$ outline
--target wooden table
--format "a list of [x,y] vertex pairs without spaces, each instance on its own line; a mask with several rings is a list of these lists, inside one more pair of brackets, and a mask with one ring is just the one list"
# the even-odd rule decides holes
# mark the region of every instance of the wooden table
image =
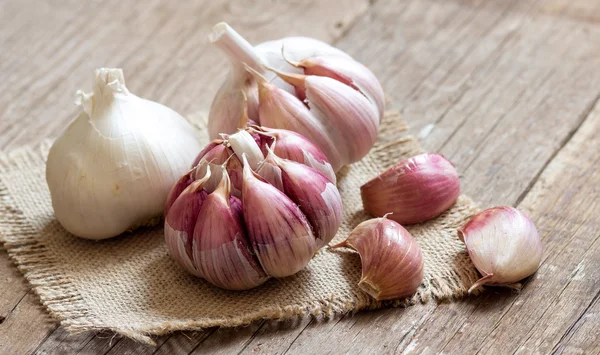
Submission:
[[543,265],[520,293],[490,288],[483,296],[445,304],[430,303],[404,309],[391,309],[336,317],[328,321],[262,322],[238,329],[210,329],[200,332],[175,334],[158,338],[159,348],[146,347],[108,333],[69,335],[45,314],[36,296],[2,250],[0,256],[0,353],[161,353],[361,353],[514,353],[600,353],[600,28],[600,2],[593,0],[480,0],[403,0],[282,1],[139,1],[25,0],[0,1],[0,149],[10,149],[56,135],[79,110],[72,104],[76,88],[90,89],[93,68],[104,66],[124,67],[130,90],[187,114],[206,110],[228,66],[216,49],[206,44],[206,36],[214,22],[225,20],[254,43],[291,34],[311,35],[334,44],[369,66],[380,79],[395,108],[399,108],[426,149],[441,152],[451,159],[462,173],[463,190],[486,207],[503,204],[516,206],[530,214],[538,227],[545,246]]

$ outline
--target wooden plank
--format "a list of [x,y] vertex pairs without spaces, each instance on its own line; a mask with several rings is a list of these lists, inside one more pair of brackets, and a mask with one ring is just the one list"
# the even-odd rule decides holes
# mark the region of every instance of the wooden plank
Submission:
[[57,326],[45,313],[40,310],[38,297],[30,291],[16,304],[7,317],[0,325],[0,353],[5,354],[24,354],[32,352],[45,338],[47,334],[54,330]]
[[46,355],[53,354],[74,354],[80,352],[94,337],[96,335],[90,332],[82,334],[71,334],[69,333],[61,327],[57,327],[57,329],[48,335],[46,339],[35,349],[34,353]]
[[[140,96],[162,102],[184,114],[206,109],[227,69],[227,63],[215,49],[206,45],[205,37],[215,22],[225,20],[254,42],[271,39],[275,32],[285,35],[302,34],[329,41],[339,37],[368,6],[367,0],[345,0],[341,2],[315,2],[310,4],[281,2],[271,3],[249,3],[202,1],[171,3],[158,0],[134,4],[114,0],[102,2],[65,1],[61,3],[28,0],[0,4],[3,27],[0,31],[0,45],[8,50],[0,51],[0,130],[0,149],[8,149],[56,135],[79,111],[72,104],[76,89],[90,89],[90,79],[94,68],[102,66],[119,66],[124,68],[130,90]],[[52,328],[35,322],[28,327],[31,344],[20,344],[34,347],[48,335],[48,347],[40,347],[39,351],[49,353],[77,351],[88,352],[122,351],[135,348],[134,344],[102,334],[91,338],[87,335],[75,337],[79,342],[65,340],[64,329],[51,334]],[[26,312],[6,316],[25,294],[26,288],[13,287],[23,279],[13,270],[9,277],[0,279],[1,304],[0,315],[8,319],[22,316],[43,317],[43,310],[37,304]],[[0,345],[12,342],[13,333],[6,333],[4,322],[0,327]],[[6,253],[0,253],[1,266],[9,265]],[[177,338],[167,344],[178,343]]]
[[553,353],[567,353],[577,353],[582,354],[588,351],[591,353],[596,349],[596,354],[600,354],[600,347],[598,347],[598,339],[600,339],[600,327],[597,320],[600,316],[600,293],[598,293],[590,306],[580,318],[570,327],[568,332],[564,334],[559,343],[554,346]]

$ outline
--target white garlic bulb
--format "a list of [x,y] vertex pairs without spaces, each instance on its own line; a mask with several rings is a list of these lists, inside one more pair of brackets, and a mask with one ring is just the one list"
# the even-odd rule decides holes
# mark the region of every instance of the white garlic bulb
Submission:
[[55,216],[65,229],[77,236],[89,239],[102,239],[109,238],[148,223],[161,215],[170,188],[189,167],[195,156],[202,148],[191,125],[175,111],[158,103],[137,97],[126,88],[122,70],[102,68],[95,71],[93,92],[89,94],[78,91],[78,102],[83,108],[83,112],[67,126],[51,147],[47,160],[46,177],[51,195]]

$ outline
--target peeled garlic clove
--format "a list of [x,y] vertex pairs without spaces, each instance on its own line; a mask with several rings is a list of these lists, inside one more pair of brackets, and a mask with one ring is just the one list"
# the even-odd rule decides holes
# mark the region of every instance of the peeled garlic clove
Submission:
[[202,205],[199,212],[193,236],[193,259],[204,278],[211,283],[222,288],[232,290],[246,290],[257,286],[265,282],[268,278],[256,258],[250,251],[250,247],[244,229],[242,207],[240,200],[230,195],[230,180],[225,168],[222,173],[222,178],[219,185],[215,191],[207,196]]
[[470,257],[475,266],[483,276],[470,288],[469,292],[482,285],[501,286],[509,286],[533,274],[541,264],[542,252],[542,244],[534,224],[523,212],[511,207],[503,206],[488,209],[475,215],[462,227],[458,231],[458,236],[465,244]]
[[317,249],[328,243],[333,239],[341,223],[343,209],[341,197],[335,185],[326,177],[314,169],[303,164],[288,160],[281,159],[275,156],[273,152],[269,152],[269,156],[281,170],[281,174],[283,186],[283,190],[290,199],[299,206],[301,210],[308,219],[312,227],[317,240]]
[[273,186],[263,180],[252,171],[244,154],[243,163],[242,202],[244,219],[251,244],[266,274],[276,277],[283,277],[295,274],[307,265],[317,248],[314,234],[306,217],[294,202],[283,193]]
[[263,153],[267,154],[267,147],[271,147],[276,156],[301,163],[311,167],[317,170],[327,177],[332,183],[336,184],[336,177],[333,169],[326,156],[322,153],[320,149],[306,138],[298,133],[292,131],[280,129],[275,129],[264,127],[254,127],[253,129],[259,132],[261,139],[261,147],[264,147]]
[[382,216],[387,213],[394,212],[388,217],[402,224],[420,223],[435,218],[444,212],[454,204],[460,193],[460,183],[457,171],[451,162],[439,154],[426,153],[410,158],[395,165],[361,187],[361,193],[364,209],[374,216]]
[[166,244],[170,254],[177,262],[192,274],[202,277],[202,273],[196,267],[193,261],[192,241],[194,230],[200,209],[207,196],[206,192],[203,188],[204,184],[210,176],[210,170],[208,170],[205,176],[201,179],[193,182],[186,188],[181,193],[170,207],[165,217],[164,230]]
[[359,253],[362,265],[362,275],[358,286],[375,299],[380,301],[400,298],[410,296],[416,292],[423,279],[423,263],[421,249],[409,232],[399,224],[385,217],[364,221],[353,230],[345,241],[331,248],[346,247],[354,249]]

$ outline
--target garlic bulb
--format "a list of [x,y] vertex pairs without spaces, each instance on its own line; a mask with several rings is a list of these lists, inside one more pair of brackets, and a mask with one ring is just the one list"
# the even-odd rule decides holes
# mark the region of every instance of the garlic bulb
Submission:
[[360,224],[353,230],[345,241],[331,248],[346,247],[356,250],[360,255],[362,266],[362,275],[358,286],[371,296],[377,300],[390,300],[409,296],[415,293],[423,279],[423,263],[421,249],[409,232],[399,224],[388,219],[386,215],[381,218],[377,218],[365,221]]
[[465,244],[470,257],[475,266],[483,276],[470,288],[469,292],[482,285],[520,287],[517,282],[534,273],[540,265],[542,256],[542,244],[534,224],[524,213],[512,207],[505,206],[491,208],[479,213],[471,218],[465,225],[458,230],[458,236]]
[[230,75],[214,97],[209,116],[209,135],[216,139],[220,133],[233,133],[241,127],[239,119],[246,105],[251,120],[263,126],[286,129],[300,133],[321,149],[336,171],[345,165],[359,160],[366,155],[375,142],[384,108],[384,95],[381,86],[371,71],[341,51],[315,39],[299,37],[292,37],[263,43],[254,47],[225,23],[218,23],[208,39],[223,51],[232,64]]
[[[193,171],[183,175],[173,187],[165,207],[165,237],[167,246],[173,259],[190,272],[221,288],[236,290],[248,289],[260,285],[269,277],[286,277],[296,273],[305,267],[319,248],[331,241],[341,224],[342,212],[341,197],[334,183],[326,176],[308,165],[279,157],[259,137],[244,130],[234,133],[210,144],[197,159],[198,164]],[[277,137],[267,135],[266,142],[272,142],[272,146],[277,146]],[[265,159],[259,143],[263,144],[268,155]],[[263,134],[267,129],[255,127]],[[218,177],[218,184],[213,184],[214,177]],[[239,186],[231,177],[236,176]],[[316,156],[321,157],[323,153],[317,152]],[[279,132],[284,137],[287,132]]]
[[51,148],[47,159],[46,176],[56,217],[63,227],[76,236],[91,239],[103,239],[113,237],[147,223],[161,215],[170,189],[177,180],[188,168],[190,163],[201,148],[193,129],[179,114],[160,104],[137,97],[126,88],[122,70],[102,68],[95,71],[93,93],[87,94],[78,91],[79,103],[84,110],[58,137]]
[[437,217],[451,207],[456,201],[460,193],[460,183],[457,171],[451,162],[439,154],[426,153],[412,157],[395,165],[373,179],[361,186],[361,193],[364,209],[374,216],[382,216],[387,213],[392,212],[389,218],[403,224],[411,224],[423,222]]

